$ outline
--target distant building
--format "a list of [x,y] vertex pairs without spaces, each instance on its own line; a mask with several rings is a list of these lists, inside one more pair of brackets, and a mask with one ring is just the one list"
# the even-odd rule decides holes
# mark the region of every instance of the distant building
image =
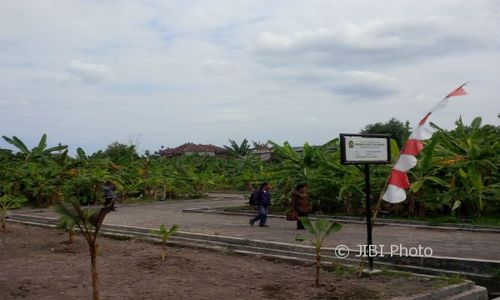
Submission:
[[263,161],[267,161],[271,160],[272,154],[272,148],[264,147],[260,148],[252,149],[251,154],[256,156],[260,158]]
[[194,154],[212,156],[224,156],[229,153],[227,149],[209,144],[210,145],[196,144],[190,143],[186,143],[182,145],[175,148],[169,148],[160,151],[160,155],[166,157],[170,157],[184,155],[190,155]]

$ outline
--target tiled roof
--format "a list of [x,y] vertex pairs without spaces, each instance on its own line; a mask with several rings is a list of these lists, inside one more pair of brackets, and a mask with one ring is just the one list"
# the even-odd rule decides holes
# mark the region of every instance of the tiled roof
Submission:
[[225,148],[223,148],[209,144],[210,145],[196,144],[190,143],[186,143],[182,145],[175,148],[169,148],[162,151],[160,155],[167,156],[171,156],[180,155],[186,153],[207,153],[224,154],[228,152]]

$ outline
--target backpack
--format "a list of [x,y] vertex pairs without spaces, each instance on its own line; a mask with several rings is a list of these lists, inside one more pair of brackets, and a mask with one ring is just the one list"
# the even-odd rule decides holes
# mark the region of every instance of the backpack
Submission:
[[258,202],[259,190],[257,190],[253,191],[250,195],[249,200],[249,205],[253,206],[257,205]]

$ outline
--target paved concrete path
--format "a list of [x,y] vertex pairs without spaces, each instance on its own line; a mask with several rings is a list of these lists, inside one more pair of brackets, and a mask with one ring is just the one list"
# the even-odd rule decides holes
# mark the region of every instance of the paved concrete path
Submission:
[[[247,200],[240,196],[228,194],[212,194],[210,198],[205,200],[195,200],[169,201],[155,204],[143,205],[117,205],[117,211],[106,215],[105,224],[137,226],[157,229],[162,223],[168,226],[178,223],[180,231],[196,233],[214,234],[260,240],[275,241],[300,244],[294,240],[297,233],[294,222],[287,221],[282,218],[268,218],[269,227],[249,226],[249,217],[240,215],[231,215],[207,213],[187,213],[182,210],[197,208],[216,208],[246,205]],[[485,259],[500,261],[500,233],[490,233],[417,228],[386,225],[382,226],[375,226],[373,230],[373,243],[377,245],[383,245],[385,251],[390,251],[391,245],[400,245],[407,248],[422,246],[429,247],[433,250],[433,256],[443,256],[464,258]],[[346,245],[351,249],[355,250],[366,243],[366,225],[360,224],[344,223],[341,231],[335,233],[326,240],[325,245],[331,247],[339,245]],[[28,213],[43,216],[56,216],[51,210],[37,210]],[[305,231],[300,231],[301,234],[306,235]]]

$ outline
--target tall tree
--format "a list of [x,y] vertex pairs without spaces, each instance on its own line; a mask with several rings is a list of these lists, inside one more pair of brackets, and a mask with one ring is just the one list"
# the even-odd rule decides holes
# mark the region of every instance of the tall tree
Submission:
[[140,156],[137,154],[136,145],[128,145],[120,143],[116,141],[111,144],[107,146],[107,148],[103,151],[99,151],[93,154],[91,158],[107,158],[111,159],[114,163],[125,164],[129,163],[137,159]]
[[361,130],[361,134],[390,134],[391,138],[395,140],[400,148],[406,141],[410,134],[410,128],[408,120],[404,123],[400,121],[393,117],[392,119],[385,123],[379,122],[365,126],[365,128]]

